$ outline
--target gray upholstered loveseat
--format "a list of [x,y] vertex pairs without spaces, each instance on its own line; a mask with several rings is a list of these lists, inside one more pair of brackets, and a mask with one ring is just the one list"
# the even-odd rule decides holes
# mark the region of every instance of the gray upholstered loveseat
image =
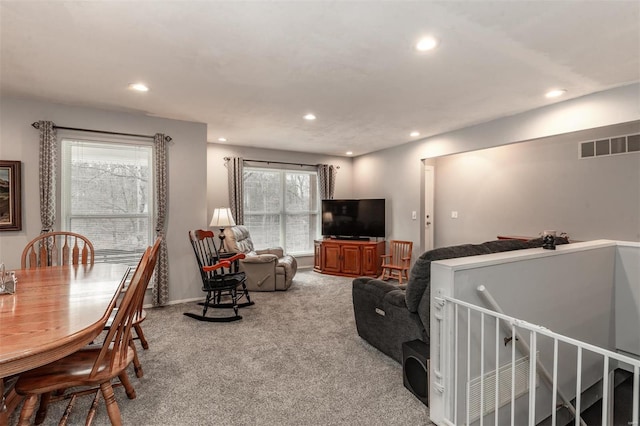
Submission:
[[[402,356],[402,342],[418,339],[429,343],[430,291],[430,267],[432,261],[538,247],[542,247],[542,238],[527,241],[513,240],[501,240],[491,241],[480,244],[469,244],[439,248],[425,252],[417,260],[412,269],[408,283],[402,286],[367,277],[354,278],[352,293],[357,333],[370,344],[400,363]],[[556,237],[556,244],[563,244],[568,242],[567,238]]]
[[224,229],[224,238],[225,249],[229,252],[246,253],[246,258],[239,261],[240,270],[245,272],[247,277],[246,285],[249,291],[265,291],[288,290],[297,271],[297,261],[293,256],[284,254],[283,249],[279,247],[262,250],[255,250],[248,229],[244,226],[239,225]]

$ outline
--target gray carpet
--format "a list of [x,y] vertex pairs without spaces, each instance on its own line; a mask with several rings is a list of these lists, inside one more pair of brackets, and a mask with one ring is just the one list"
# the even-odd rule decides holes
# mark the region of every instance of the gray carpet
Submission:
[[[403,386],[401,366],[363,341],[356,332],[351,299],[351,279],[322,275],[309,271],[300,271],[289,291],[272,293],[250,293],[256,305],[241,309],[243,320],[232,323],[214,323],[200,322],[182,315],[186,311],[200,313],[201,308],[193,303],[148,310],[148,319],[142,324],[151,349],[139,351],[145,374],[141,380],[130,373],[138,397],[129,401],[120,387],[116,392],[124,423],[131,425],[428,425],[428,409]],[[90,398],[85,398],[78,402],[70,418],[70,424],[83,424]],[[45,424],[57,424],[65,404],[51,406]],[[104,403],[101,399],[94,425],[109,424]]]

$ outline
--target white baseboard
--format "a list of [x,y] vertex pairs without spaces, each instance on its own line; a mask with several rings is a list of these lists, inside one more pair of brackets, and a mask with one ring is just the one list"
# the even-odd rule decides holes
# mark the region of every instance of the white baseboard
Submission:
[[[205,300],[203,299],[204,295],[200,297],[186,299],[176,300],[168,302],[165,306],[180,304],[198,301]],[[150,304],[145,304],[143,307],[146,309],[150,308],[154,308],[157,307]]]
[[[308,265],[310,266],[300,266],[296,269],[301,270],[311,270],[313,269],[313,265]],[[294,278],[295,280],[295,277]]]

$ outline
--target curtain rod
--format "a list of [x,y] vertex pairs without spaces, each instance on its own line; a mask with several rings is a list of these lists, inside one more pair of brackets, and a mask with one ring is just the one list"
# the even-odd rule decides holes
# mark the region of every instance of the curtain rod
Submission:
[[[309,164],[299,163],[285,162],[279,161],[263,160],[259,160],[243,159],[244,162],[254,162],[270,164],[270,163],[279,164],[292,165],[296,165],[301,167],[306,166],[312,167],[316,167],[320,164]],[[231,158],[231,157],[224,157],[223,159],[228,162]],[[340,166],[336,166],[336,170],[340,168]]]
[[[76,131],[105,134],[125,136],[137,137],[153,139],[156,137],[153,135],[146,135],[127,133],[107,131],[89,129],[66,127],[54,125],[53,126],[54,129],[59,129]],[[39,122],[32,123],[32,127],[39,129]],[[166,141],[169,142],[173,139],[169,136],[165,136]]]

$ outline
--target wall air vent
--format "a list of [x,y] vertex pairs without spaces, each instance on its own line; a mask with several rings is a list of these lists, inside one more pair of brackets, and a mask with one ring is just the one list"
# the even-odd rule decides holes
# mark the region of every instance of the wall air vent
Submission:
[[[483,416],[495,411],[496,396],[498,397],[498,406],[501,407],[511,403],[512,369],[511,364],[506,364],[498,369],[485,374],[483,382],[484,388],[482,394],[484,401],[482,405],[483,409]],[[515,388],[514,393],[516,399],[523,395],[529,391],[529,356],[525,356],[515,361]],[[469,383],[469,413],[470,423],[479,419],[481,411],[481,382],[480,377],[472,379]],[[496,380],[499,382],[499,394],[496,395],[495,388]],[[534,386],[538,387],[539,376],[536,373]]]
[[630,135],[616,136],[611,138],[580,142],[579,145],[579,158],[583,159],[622,154],[640,152],[640,134],[634,134]]

